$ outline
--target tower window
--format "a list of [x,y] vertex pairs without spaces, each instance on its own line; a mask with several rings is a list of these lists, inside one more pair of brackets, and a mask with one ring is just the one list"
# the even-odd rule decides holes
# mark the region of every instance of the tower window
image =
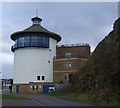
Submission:
[[40,80],[40,76],[37,76],[37,80]]
[[17,48],[31,47],[35,47],[44,48],[49,48],[49,37],[46,36],[46,35],[43,35],[39,36],[33,36],[21,37],[16,40],[15,43],[12,48],[13,48],[13,50]]
[[45,76],[42,76],[42,80],[45,80]]

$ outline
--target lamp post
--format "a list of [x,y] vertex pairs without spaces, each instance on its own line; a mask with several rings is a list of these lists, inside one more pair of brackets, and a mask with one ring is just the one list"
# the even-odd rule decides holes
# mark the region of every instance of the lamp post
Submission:
[[2,72],[0,72],[0,90],[2,90]]
[[2,75],[2,88],[5,89],[6,89],[6,82],[5,75]]

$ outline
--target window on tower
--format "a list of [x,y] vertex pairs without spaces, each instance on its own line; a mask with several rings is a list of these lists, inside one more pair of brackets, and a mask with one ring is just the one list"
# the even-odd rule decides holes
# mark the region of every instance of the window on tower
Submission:
[[37,76],[37,80],[40,80],[40,76]]
[[14,45],[12,47],[12,51],[14,51],[14,49],[26,47],[36,47],[45,48],[49,48],[49,37],[45,36],[30,36],[26,37],[22,37],[16,40]]
[[40,25],[40,21],[36,20],[34,20],[33,22],[34,26],[36,23],[36,25]]
[[30,37],[24,37],[24,46],[29,46],[30,44]]
[[45,76],[42,76],[42,80],[45,80]]

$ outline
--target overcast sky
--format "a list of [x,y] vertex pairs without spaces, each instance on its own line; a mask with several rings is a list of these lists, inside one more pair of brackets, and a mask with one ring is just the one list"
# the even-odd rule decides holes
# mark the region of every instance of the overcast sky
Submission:
[[116,2],[110,2],[112,3],[106,2],[98,2],[100,3],[91,2],[81,3],[83,2],[75,3],[39,3],[41,2],[35,3],[29,3],[31,2],[25,3],[14,3],[10,2],[12,3],[3,3],[2,6],[2,55],[3,60],[2,65],[2,69],[3,77],[6,78],[12,78],[13,74],[13,69],[14,53],[11,52],[11,46],[15,43],[10,39],[10,35],[14,32],[22,30],[32,25],[32,23],[31,18],[36,16],[36,9],[38,9],[38,16],[42,18],[43,21],[42,21],[41,25],[50,31],[57,33],[63,38],[59,44],[66,44],[83,43],[87,43],[91,46],[91,50],[92,52],[97,45],[104,37],[108,35],[108,33],[112,30],[114,21],[118,18],[118,3]]

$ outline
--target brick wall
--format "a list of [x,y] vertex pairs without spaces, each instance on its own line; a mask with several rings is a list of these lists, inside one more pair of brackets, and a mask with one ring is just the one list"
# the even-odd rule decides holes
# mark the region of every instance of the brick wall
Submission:
[[[17,91],[16,88],[16,86],[19,86],[19,92],[18,93],[23,93],[23,94],[26,93],[38,93],[36,92],[42,93],[43,91],[43,85],[47,85],[45,84],[50,85],[54,83],[52,82],[45,82],[47,83],[43,82],[31,82],[28,84],[14,84],[12,87],[12,91],[13,93],[17,93],[16,91]],[[33,88],[34,85],[34,90]]]
[[29,89],[27,88],[29,88],[28,84],[16,84],[12,86],[12,91],[13,93],[17,93],[16,91],[17,91],[16,88],[16,86],[19,86],[19,92],[18,93],[25,93],[29,93]]
[[[70,75],[75,74],[75,73],[80,71],[80,70],[85,64],[90,55],[90,46],[87,44],[86,44],[82,46],[77,45],[79,46],[70,45],[72,46],[66,46],[62,45],[57,47],[56,52],[56,58],[54,58],[53,65],[53,71],[54,69],[53,76],[53,80],[55,83],[64,82],[69,82]],[[66,53],[70,54],[70,56],[67,56],[66,58]],[[67,79],[65,79],[65,76],[67,76]]]
[[[53,68],[54,71],[67,71],[76,70],[80,70],[82,66],[86,63],[87,59],[73,58],[68,58],[66,59],[55,59],[53,63],[54,67]],[[67,69],[66,64],[67,63],[71,63],[71,67],[68,67]]]
[[90,46],[89,45],[87,46],[67,46],[63,47],[65,46],[61,47],[57,47],[56,52],[56,56],[58,57],[62,57],[66,54],[64,53],[71,53],[73,55],[80,55],[80,58],[88,58],[90,55]]
[[[87,60],[87,59],[73,58],[68,58],[66,59],[55,59],[53,63],[54,63],[53,67],[54,65],[53,70],[54,70],[53,74],[54,72],[53,77],[54,82],[67,82],[68,81],[69,83],[69,77],[68,80],[65,80],[64,77],[66,75],[68,75],[68,78],[70,74],[74,74],[80,70],[85,64]],[[65,67],[66,63],[71,63],[71,67],[66,67],[66,65]]]

